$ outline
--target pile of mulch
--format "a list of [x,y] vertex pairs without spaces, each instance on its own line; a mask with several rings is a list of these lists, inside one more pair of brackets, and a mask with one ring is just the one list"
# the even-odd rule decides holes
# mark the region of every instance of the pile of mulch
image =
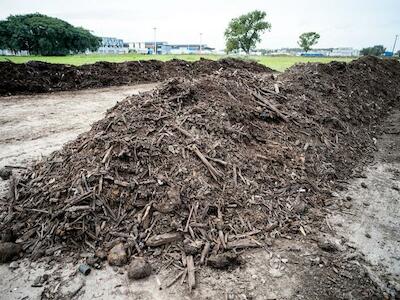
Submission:
[[271,238],[301,234],[312,235],[324,219],[324,207],[332,202],[331,193],[355,172],[357,166],[372,154],[375,148],[374,141],[379,124],[391,108],[400,103],[400,65],[397,61],[363,58],[350,63],[310,64],[297,65],[278,76],[264,73],[256,74],[245,69],[223,70],[193,79],[177,78],[167,81],[155,91],[127,98],[108,111],[105,118],[95,123],[91,129],[32,167],[18,179],[14,179],[9,200],[1,207],[0,222],[2,231],[12,232],[25,255],[34,259],[57,251],[96,252],[106,253],[116,245],[126,250],[127,256],[140,256],[157,258],[168,265],[182,267],[205,264],[221,268],[241,262],[237,257],[237,250],[265,246]]
[[58,64],[51,64],[42,62],[34,61],[23,64],[17,64],[10,62],[0,62],[0,95],[7,95],[41,93],[56,91],[64,91],[134,84],[160,81],[174,77],[181,76],[186,78],[206,74],[210,74],[221,69],[228,70],[243,69],[255,73],[272,72],[272,70],[253,61],[248,61],[229,58],[216,61],[204,59],[194,62],[188,62],[181,60],[174,60],[163,62],[155,60],[143,61],[136,61],[120,63],[100,62],[92,64],[77,66]]

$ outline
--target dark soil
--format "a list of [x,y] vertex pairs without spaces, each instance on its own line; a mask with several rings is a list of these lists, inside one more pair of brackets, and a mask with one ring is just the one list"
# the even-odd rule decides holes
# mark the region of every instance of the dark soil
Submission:
[[11,195],[0,216],[1,226],[17,233],[26,255],[34,258],[52,254],[52,249],[83,251],[108,250],[117,243],[124,242],[129,254],[159,257],[161,261],[171,257],[180,265],[182,252],[187,256],[193,256],[196,267],[200,264],[202,251],[206,258],[220,253],[265,245],[271,238],[294,235],[313,236],[324,219],[325,207],[332,201],[331,192],[340,187],[342,182],[355,174],[358,166],[372,155],[379,124],[393,106],[398,106],[400,99],[400,63],[393,60],[383,60],[367,57],[350,63],[310,64],[296,65],[276,78],[270,74],[251,72],[245,68],[223,69],[216,73],[192,79],[177,78],[166,81],[157,91],[128,98],[109,110],[107,116],[93,125],[92,129],[33,167],[15,182]]
[[55,91],[65,91],[142,83],[151,82],[158,82],[173,77],[179,76],[188,77],[209,74],[221,70],[227,70],[244,69],[254,73],[271,72],[272,70],[253,61],[246,61],[234,59],[224,59],[217,61],[202,59],[193,63],[180,60],[174,60],[163,62],[155,60],[143,61],[137,61],[121,63],[100,62],[93,64],[78,66],[59,64],[51,64],[42,62],[34,61],[23,64],[17,64],[9,62],[0,62],[0,95],[7,95],[41,93]]

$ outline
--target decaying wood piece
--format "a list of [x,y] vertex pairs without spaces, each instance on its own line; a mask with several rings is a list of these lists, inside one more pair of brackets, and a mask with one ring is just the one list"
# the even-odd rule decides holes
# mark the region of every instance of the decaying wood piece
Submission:
[[[271,94],[279,98],[286,100],[288,100],[288,98],[284,95],[280,93],[277,93],[274,85],[274,89],[273,91],[265,88],[259,88],[257,89],[261,94],[266,95]],[[279,89],[279,86],[278,87]]]
[[114,179],[114,183],[117,185],[124,187],[130,187],[133,185],[130,183],[125,181],[115,180]]
[[152,247],[156,247],[167,244],[175,242],[181,240],[183,237],[181,233],[177,232],[169,232],[171,233],[167,233],[158,235],[151,236],[146,242],[146,245]]
[[190,210],[188,218],[186,224],[184,231],[184,232],[188,232],[190,221],[193,213],[194,207],[194,206],[193,204]]
[[195,255],[200,252],[203,246],[204,242],[200,240],[195,240],[193,241],[189,239],[185,239],[183,243],[184,243],[184,249],[185,253]]
[[218,230],[218,235],[220,243],[223,249],[227,248],[226,247],[225,236],[223,230],[224,221],[223,220],[223,215],[220,206],[218,206],[217,213],[218,218],[216,224],[216,226]]
[[279,87],[277,83],[275,83],[274,86],[275,93],[278,94],[280,93],[280,91]]
[[189,269],[186,268],[185,267],[184,272],[181,278],[180,284],[183,285],[183,284],[185,280],[187,275],[187,270]]
[[248,237],[254,235],[255,235],[261,232],[261,230],[256,230],[248,232],[241,234],[240,234],[233,236],[230,237],[230,240],[234,239],[237,240]]
[[174,128],[190,139],[194,139],[193,135],[192,135],[187,131],[184,129],[176,125],[173,125],[173,129]]
[[213,161],[218,163],[224,166],[228,165],[228,164],[227,162],[220,159],[214,158],[207,156],[206,158]]
[[170,287],[176,282],[183,276],[184,276],[184,275],[186,271],[186,269],[181,271],[180,271],[177,276],[174,277],[166,286],[166,288],[169,288]]
[[212,267],[218,269],[225,269],[231,266],[239,265],[241,263],[241,259],[240,258],[236,253],[232,252],[223,252],[225,253],[216,254],[210,256],[208,261],[207,264]]
[[205,156],[203,155],[197,147],[196,145],[192,145],[190,148],[199,158],[204,164],[208,169],[213,178],[217,181],[219,181],[223,176],[223,174],[212,166]]
[[280,226],[279,225],[277,222],[273,222],[275,223],[270,223],[266,226],[265,231],[268,232],[272,231]]
[[236,165],[233,165],[233,180],[234,186],[236,189],[237,185],[237,172],[236,168],[237,169]]
[[211,243],[210,242],[206,242],[202,251],[200,260],[200,264],[205,264],[205,261],[206,257],[208,254],[210,250]]
[[254,92],[252,94],[259,102],[257,103],[261,103],[269,109],[277,114],[280,118],[286,122],[288,122],[289,121],[287,117],[274,105],[271,103],[266,99],[259,94]]
[[17,182],[15,177],[13,175],[11,178],[11,183],[9,189],[9,194],[10,200],[9,202],[8,213],[11,214],[13,210],[15,202],[16,202],[17,198]]
[[189,255],[188,257],[187,255],[187,266],[188,278],[189,292],[191,292],[193,288],[194,289],[196,284],[195,277],[195,269],[194,265],[193,256]]
[[102,163],[105,164],[108,160],[110,156],[113,149],[113,145],[111,145],[105,154],[103,158]]
[[24,166],[10,165],[5,165],[4,168],[17,169],[21,169],[26,170],[29,168]]
[[140,224],[141,222],[144,229],[148,229],[150,226],[151,219],[152,213],[151,215],[152,206],[152,202],[145,207],[144,213],[140,220]]

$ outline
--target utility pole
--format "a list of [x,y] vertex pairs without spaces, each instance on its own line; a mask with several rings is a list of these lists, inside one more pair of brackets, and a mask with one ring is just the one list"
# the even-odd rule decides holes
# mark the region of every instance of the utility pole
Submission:
[[157,45],[156,36],[156,32],[157,28],[155,27],[153,28],[154,32],[154,54],[157,55]]
[[199,49],[199,53],[202,54],[202,37],[203,33],[200,33],[200,42]]
[[396,34],[394,43],[392,52],[394,57],[395,54],[395,52],[398,36],[400,35]]

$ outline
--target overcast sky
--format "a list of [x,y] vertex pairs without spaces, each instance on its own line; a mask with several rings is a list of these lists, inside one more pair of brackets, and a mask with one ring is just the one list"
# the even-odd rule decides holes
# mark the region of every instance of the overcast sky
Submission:
[[157,39],[171,43],[199,43],[201,31],[203,35],[203,42],[221,50],[224,46],[224,31],[231,18],[255,9],[264,10],[267,14],[268,21],[273,25],[271,31],[264,34],[260,47],[267,48],[296,47],[299,34],[308,31],[316,31],[322,35],[318,47],[352,47],[359,48],[376,44],[382,44],[391,50],[396,34],[400,34],[400,0],[291,0],[188,0],[75,0],[0,0],[0,18],[4,19],[11,14],[21,14],[37,12],[64,19],[74,25],[81,26],[93,31],[96,35],[122,38],[126,41],[153,41],[153,27],[157,27]]

